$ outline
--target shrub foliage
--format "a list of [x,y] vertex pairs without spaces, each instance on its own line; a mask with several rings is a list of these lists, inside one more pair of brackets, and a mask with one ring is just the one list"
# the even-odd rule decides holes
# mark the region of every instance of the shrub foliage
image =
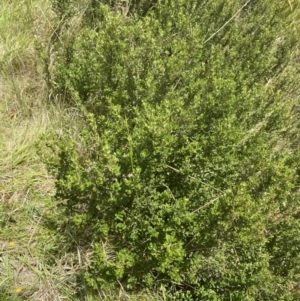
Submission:
[[299,220],[294,217],[299,204],[299,151],[292,142],[291,131],[298,78],[293,63],[297,42],[296,4],[291,8],[288,1],[192,1],[188,0],[126,1],[88,1],[79,23],[74,25],[71,12],[79,11],[75,3],[56,0],[53,6],[64,21],[55,44],[57,56],[52,76],[53,94],[58,95],[69,106],[79,108],[81,119],[76,126],[68,128],[58,138],[46,136],[48,147],[54,151],[46,159],[56,179],[56,196],[58,203],[63,205],[62,221],[73,234],[73,241],[69,236],[67,243],[92,248],[92,257],[85,277],[91,287],[104,287],[121,284],[125,289],[163,289],[169,297],[178,300],[295,300],[300,269]]

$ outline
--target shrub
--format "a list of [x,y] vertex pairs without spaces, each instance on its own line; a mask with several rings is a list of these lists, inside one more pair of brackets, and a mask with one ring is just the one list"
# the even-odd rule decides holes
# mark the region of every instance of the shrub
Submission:
[[[291,87],[295,87],[296,79],[290,77],[288,65],[296,39],[288,4],[284,1],[272,4],[261,1],[250,3],[224,26],[241,6],[240,1],[201,3],[182,1],[156,1],[146,12],[132,1],[132,14],[123,14],[104,3],[90,3],[95,17],[88,23],[83,15],[80,31],[64,40],[65,34],[56,45],[58,53],[53,80],[53,89],[68,105],[80,108],[82,120],[76,127],[67,129],[60,138],[52,138],[48,146],[54,151],[46,160],[56,179],[56,199],[65,207],[61,219],[75,235],[66,243],[92,247],[93,254],[86,276],[89,286],[106,287],[120,283],[127,289],[162,289],[177,300],[292,300],[291,287],[299,275],[299,247],[297,239],[288,234],[297,230],[298,220],[291,217],[299,203],[298,152],[290,149],[288,138],[289,110],[292,104]],[[281,139],[286,146],[279,151],[277,145]],[[292,245],[292,252],[288,251],[286,242]]]

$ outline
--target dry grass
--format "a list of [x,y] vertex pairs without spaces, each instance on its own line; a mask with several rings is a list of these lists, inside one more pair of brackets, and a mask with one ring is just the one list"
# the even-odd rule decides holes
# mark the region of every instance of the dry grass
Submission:
[[57,241],[57,234],[43,224],[45,216],[51,212],[52,218],[55,218],[55,208],[51,200],[54,190],[54,184],[36,152],[35,144],[40,135],[48,130],[61,127],[62,113],[56,108],[51,108],[46,102],[46,87],[44,79],[42,56],[47,39],[47,35],[52,29],[51,11],[49,1],[1,1],[0,8],[0,117],[0,235],[0,290],[1,300],[72,300],[75,292],[72,266],[66,269],[65,258],[58,258],[54,257]]

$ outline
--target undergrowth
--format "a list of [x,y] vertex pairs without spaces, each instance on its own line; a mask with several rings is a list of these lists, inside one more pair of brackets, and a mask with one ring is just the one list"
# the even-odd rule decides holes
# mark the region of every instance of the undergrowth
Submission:
[[[273,272],[288,281],[280,283],[296,301],[299,293],[298,283],[288,271],[297,271],[297,248],[293,243],[297,234],[294,227],[297,206],[287,206],[285,197],[294,200],[299,195],[299,188],[289,179],[296,179],[298,156],[288,161],[284,156],[299,150],[299,127],[297,115],[299,111],[299,92],[296,88],[285,96],[284,114],[277,114],[266,106],[260,106],[259,113],[255,114],[255,107],[240,106],[239,113],[249,110],[248,118],[240,119],[242,131],[228,138],[240,143],[239,147],[244,150],[251,147],[251,141],[259,142],[266,138],[262,132],[280,116],[271,136],[268,155],[277,160],[263,158],[267,145],[248,153],[249,157],[254,154],[263,168],[262,182],[258,183],[253,174],[260,173],[245,159],[245,171],[231,177],[240,177],[237,185],[226,187],[221,176],[212,186],[221,186],[212,192],[206,182],[218,173],[218,162],[226,175],[231,173],[222,162],[232,158],[217,158],[212,149],[208,151],[212,164],[200,174],[195,174],[190,161],[181,160],[184,153],[190,154],[190,160],[196,160],[198,145],[193,133],[185,140],[185,134],[177,123],[186,125],[186,132],[195,133],[193,125],[180,106],[178,112],[172,111],[177,99],[184,99],[188,94],[182,83],[194,74],[176,72],[185,68],[184,60],[179,65],[171,59],[173,50],[183,57],[190,56],[190,68],[194,68],[193,57],[203,47],[196,43],[193,56],[181,51],[186,38],[173,35],[165,38],[159,29],[153,36],[162,34],[160,44],[155,44],[151,36],[157,25],[149,23],[149,32],[141,22],[135,28],[133,15],[139,13],[144,17],[161,1],[143,2],[140,7],[136,0],[131,7],[121,1],[113,1],[111,13],[106,7],[108,32],[115,44],[104,43],[101,34],[85,29],[85,38],[78,42],[74,38],[84,23],[88,28],[102,13],[95,9],[97,1],[78,0],[72,11],[66,10],[72,1],[2,0],[0,6],[0,295],[1,301],[38,300],[44,301],[61,300],[87,301],[98,300],[166,300],[173,291],[174,300],[184,285],[175,282],[166,286],[164,277],[180,281],[177,264],[187,256],[190,270],[198,274],[196,250],[203,241],[216,243],[217,248],[202,252],[207,274],[203,281],[214,287],[222,271],[217,269],[222,264],[225,271],[230,257],[234,263],[243,253],[220,244],[219,236],[227,235],[229,245],[235,239],[257,246],[271,233],[266,246],[274,257],[260,260],[255,256],[264,254],[257,249],[248,256],[255,258],[255,266],[244,260],[245,271],[268,270],[267,261],[274,267]],[[87,217],[98,219],[93,210],[99,210],[97,192],[92,200],[89,214],[76,204],[68,204],[71,214],[66,223],[62,208],[67,204],[64,198],[70,187],[61,192],[61,199],[57,203],[55,181],[41,160],[41,156],[49,159],[53,153],[39,143],[41,135],[55,151],[59,147],[78,159],[73,166],[79,169],[80,184],[99,189],[89,179],[83,167],[95,171],[100,170],[103,194],[112,203],[107,205],[106,223],[94,228],[95,234],[87,232],[93,228]],[[111,74],[112,83],[139,88],[135,93],[105,89],[99,93],[98,78],[93,77],[96,72],[105,70],[106,65],[89,64],[94,52],[83,53],[85,49],[114,50],[115,45],[127,55],[120,54],[121,67],[127,67],[128,74],[122,74],[117,63]],[[244,215],[244,206],[225,217],[246,225],[241,234],[231,235],[220,217],[219,207],[226,213],[234,193],[237,207],[246,202],[252,215],[248,220]],[[164,105],[144,103],[141,118],[137,116],[134,106],[110,106],[110,99],[134,99],[137,104],[143,97],[155,101],[168,94],[170,99]],[[212,215],[210,228],[220,225],[212,238],[207,235],[201,242],[197,241],[199,226],[208,215]],[[111,120],[106,122],[107,130],[100,128],[95,110],[103,114],[102,106],[93,101],[98,98],[106,101]],[[207,36],[209,42],[233,13],[225,10],[219,21],[214,21]],[[137,202],[132,214],[126,215],[128,207],[116,205],[116,197],[105,190],[107,184],[125,202]],[[138,222],[148,236],[142,239],[162,242],[159,248],[150,245],[146,248],[135,225],[137,214],[141,214]],[[97,276],[99,271],[108,273],[106,279],[123,279],[99,289]],[[261,93],[265,97],[273,88],[272,81],[289,84],[293,81],[270,77],[262,79],[268,92]],[[191,200],[202,182],[202,202],[190,205],[185,197],[190,193]],[[263,190],[266,194],[262,197],[270,203],[253,203],[251,198],[254,194],[251,184],[257,185],[257,196]],[[206,70],[208,77],[215,63],[207,54],[206,61],[195,72]],[[157,65],[154,76],[148,76],[142,71],[170,57],[167,66]],[[158,217],[154,222],[170,226],[159,233],[144,216]],[[280,75],[288,77],[292,72],[298,76],[295,54],[295,65],[286,67]],[[83,56],[74,59],[58,47],[59,43]],[[129,274],[133,266],[146,271],[145,277],[136,277]],[[143,251],[152,256],[152,269],[144,266]],[[105,239],[96,241],[98,234],[105,236],[107,223],[114,229]],[[192,224],[193,228],[173,231],[173,223],[180,225]],[[281,182],[281,187],[262,190],[269,182]],[[85,67],[73,73],[68,68],[54,69],[68,65]],[[79,187],[74,184],[84,199],[89,196],[86,187]],[[233,83],[227,80],[228,90],[215,91],[217,96],[228,93]],[[147,148],[153,141],[157,148],[154,158]],[[101,148],[103,165],[93,164]],[[117,129],[119,136],[113,138],[109,131],[115,129],[114,121],[119,122]],[[264,224],[254,213],[265,209]],[[139,293],[126,290],[140,281]],[[169,68],[177,71],[168,78],[161,75]],[[278,194],[290,185],[293,189],[291,195]],[[111,154],[115,151],[122,162],[121,169]],[[221,60],[216,53],[220,47],[211,47],[211,56]],[[279,237],[273,233],[289,228],[289,233]],[[215,103],[215,120],[223,114]],[[231,47],[230,39],[220,49],[225,52]],[[157,278],[159,282],[146,291],[141,288],[144,283],[149,288]],[[279,260],[287,255],[281,250],[288,250],[288,264]],[[161,199],[165,202],[165,215],[161,217]],[[271,276],[267,273],[258,275],[262,282]],[[60,13],[53,3],[65,3]],[[172,20],[163,25],[176,28],[177,23]],[[213,143],[221,141],[223,133],[222,128]],[[229,56],[234,62],[239,54],[233,51]],[[191,214],[183,214],[184,206],[190,206]],[[102,137],[115,144],[103,146]],[[113,217],[109,216],[110,204],[117,214]],[[188,193],[177,190],[182,182]],[[103,81],[109,81],[108,73],[102,72]],[[94,253],[106,260],[95,262]],[[211,90],[220,85],[211,79]],[[140,189],[146,182],[150,185],[148,191]],[[184,87],[180,95],[173,92],[179,87]],[[190,246],[187,254],[183,249],[184,242]],[[261,225],[255,229],[250,228],[252,222]],[[80,76],[83,69],[86,73],[82,83]],[[143,42],[148,45],[148,53],[143,50]],[[155,176],[147,168],[151,162]],[[126,225],[132,228],[130,235],[125,230]],[[136,166],[136,160],[140,160],[145,165]],[[120,119],[118,113],[121,107],[124,113]],[[129,122],[132,116],[138,127]],[[218,207],[212,211],[208,210],[216,203]],[[155,105],[160,106],[161,112],[155,111]],[[102,177],[102,171],[107,172],[108,178]],[[156,87],[156,78],[163,81]],[[139,82],[143,76],[149,81]],[[174,123],[165,123],[167,117]],[[168,158],[162,154],[168,149]],[[181,272],[187,268],[181,263]],[[241,90],[245,97],[249,91]],[[254,284],[249,290],[256,291]],[[136,82],[130,80],[134,74]],[[247,30],[251,32],[252,22]],[[121,241],[116,235],[123,235]],[[258,50],[252,54],[259,56]],[[159,59],[153,61],[151,55]],[[141,64],[133,65],[134,60]],[[192,220],[197,213],[198,219]],[[136,46],[136,52],[130,50]]]
[[297,113],[293,112],[298,103],[299,81],[296,65],[299,42],[295,20],[299,17],[297,7],[291,8],[288,3],[248,2],[241,7],[240,1],[192,4],[189,0],[171,1],[153,1],[149,7],[141,0],[124,7],[121,2],[87,1],[84,9],[80,10],[77,5],[57,0],[54,11],[63,20],[53,45],[56,56],[51,72],[51,93],[69,107],[76,107],[79,113],[78,122],[64,130],[59,137],[54,133],[43,137],[46,151],[42,156],[55,179],[57,205],[62,209],[59,227],[70,250],[80,249],[86,269],[84,279],[88,286],[96,290],[114,289],[121,286],[130,291],[166,289],[168,299],[185,300],[293,300],[299,275],[299,242],[296,234],[300,222],[293,217],[299,206],[299,148],[294,144]]

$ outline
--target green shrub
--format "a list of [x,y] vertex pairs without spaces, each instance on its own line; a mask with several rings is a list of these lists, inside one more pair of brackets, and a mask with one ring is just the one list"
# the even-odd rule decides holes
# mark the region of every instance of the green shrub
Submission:
[[[81,29],[74,36],[66,38],[68,32],[61,35],[62,44],[56,43],[58,56],[53,77],[53,90],[69,105],[80,109],[82,121],[75,127],[69,127],[59,138],[51,137],[48,145],[54,152],[45,159],[56,178],[56,199],[65,207],[61,220],[74,235],[66,241],[70,246],[75,243],[84,247],[91,246],[93,254],[85,277],[91,287],[104,287],[122,284],[127,289],[164,289],[169,297],[178,300],[292,300],[291,287],[299,275],[299,243],[293,234],[298,228],[298,220],[291,216],[299,204],[298,153],[290,148],[288,138],[289,110],[293,100],[290,92],[297,82],[287,72],[296,37],[286,1],[271,4],[260,1],[250,3],[222,29],[218,31],[241,6],[240,1],[198,3],[182,1],[159,1],[145,14],[132,1],[134,9],[132,15],[125,15],[104,4],[94,4],[93,11],[96,17],[90,22],[82,21]],[[285,147],[278,152],[277,145],[280,139],[285,141]]]

